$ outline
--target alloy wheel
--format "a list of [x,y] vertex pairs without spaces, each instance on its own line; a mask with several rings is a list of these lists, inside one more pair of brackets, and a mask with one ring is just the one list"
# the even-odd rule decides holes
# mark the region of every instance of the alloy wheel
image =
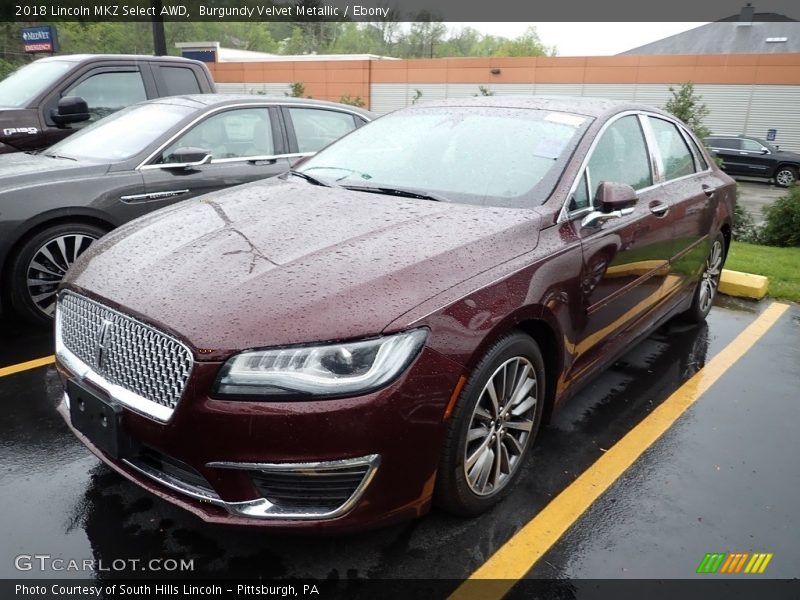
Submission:
[[27,267],[27,291],[32,302],[40,312],[49,317],[53,316],[55,309],[55,297],[57,289],[67,271],[82,253],[98,238],[84,233],[71,233],[57,236],[46,242],[35,251]]
[[709,255],[706,261],[705,269],[702,275],[699,300],[699,306],[701,311],[706,312],[709,310],[717,291],[721,274],[721,269],[723,261],[723,245],[719,240],[715,240],[713,244]]
[[775,177],[777,183],[783,187],[787,187],[794,183],[796,179],[794,172],[790,169],[785,169],[780,170]]
[[520,464],[526,450],[534,423],[538,400],[537,374],[531,362],[525,357],[517,356],[506,361],[496,369],[483,388],[473,411],[467,431],[464,459],[464,472],[466,482],[472,492],[480,496],[491,495],[502,489]]

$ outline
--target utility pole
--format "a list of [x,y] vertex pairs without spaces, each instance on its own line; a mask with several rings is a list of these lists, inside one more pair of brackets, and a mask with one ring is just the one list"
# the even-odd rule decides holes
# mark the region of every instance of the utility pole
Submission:
[[167,55],[167,51],[163,17],[161,14],[162,6],[163,8],[162,0],[151,0],[151,5],[154,9],[154,13],[152,17],[153,39],[153,44],[154,54],[157,56],[163,56]]

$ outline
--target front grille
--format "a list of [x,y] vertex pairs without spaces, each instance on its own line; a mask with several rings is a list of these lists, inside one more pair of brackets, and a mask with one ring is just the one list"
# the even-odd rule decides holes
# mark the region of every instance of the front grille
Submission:
[[171,410],[175,408],[183,394],[193,366],[191,351],[183,344],[172,337],[129,316],[72,292],[63,292],[58,301],[57,338],[64,347],[105,381],[122,388],[149,402]]
[[334,511],[347,502],[356,491],[370,468],[368,464],[363,464],[334,469],[317,471],[305,469],[294,471],[262,471],[251,475],[254,484],[263,497],[284,511]]

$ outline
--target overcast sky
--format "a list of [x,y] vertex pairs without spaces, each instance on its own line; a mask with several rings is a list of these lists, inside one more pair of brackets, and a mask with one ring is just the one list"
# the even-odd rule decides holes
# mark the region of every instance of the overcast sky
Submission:
[[647,23],[579,23],[525,23],[515,22],[499,23],[447,23],[450,28],[460,29],[464,27],[472,27],[485,34],[498,35],[511,38],[518,36],[530,25],[535,26],[543,43],[548,46],[556,46],[558,56],[576,56],[613,55],[702,25],[705,23],[673,22]]

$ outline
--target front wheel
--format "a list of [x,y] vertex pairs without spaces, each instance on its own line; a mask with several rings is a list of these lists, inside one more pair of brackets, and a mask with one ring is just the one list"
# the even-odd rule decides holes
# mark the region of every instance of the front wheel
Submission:
[[509,493],[520,474],[523,465],[533,443],[542,418],[545,395],[545,371],[541,353],[535,340],[520,332],[515,332],[501,339],[489,350],[475,368],[460,396],[448,426],[436,481],[435,500],[438,505],[450,512],[461,515],[475,515],[485,511]]
[[718,233],[712,244],[709,254],[705,262],[702,275],[696,286],[691,307],[685,314],[688,320],[695,322],[701,322],[705,320],[710,310],[718,290],[723,266],[725,261],[725,240],[722,233]]
[[67,271],[82,253],[86,251],[92,243],[104,235],[105,231],[97,226],[86,224],[72,223],[56,225],[35,233],[26,241],[15,255],[11,264],[11,304],[17,314],[31,323],[43,326],[49,325],[52,321],[54,314],[57,289]]
[[775,181],[778,186],[783,187],[789,187],[798,180],[798,170],[788,166],[781,166],[775,175]]

